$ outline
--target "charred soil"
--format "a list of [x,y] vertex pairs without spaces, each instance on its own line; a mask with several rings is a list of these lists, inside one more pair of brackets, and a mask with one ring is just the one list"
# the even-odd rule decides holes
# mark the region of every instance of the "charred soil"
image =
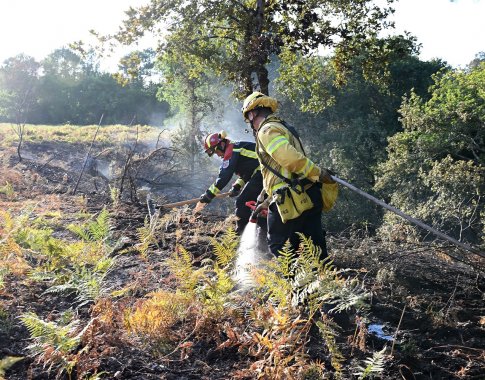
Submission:
[[[134,334],[127,325],[141,322],[127,317],[141,302],[162,289],[184,304],[183,292],[175,293],[177,281],[164,262],[182,249],[190,254],[194,268],[201,268],[207,260],[214,260],[212,242],[233,225],[233,220],[206,213],[194,217],[186,208],[162,214],[157,239],[143,242],[143,232],[150,229],[146,206],[140,199],[125,199],[115,203],[110,195],[108,179],[97,176],[95,172],[85,173],[78,194],[71,193],[79,172],[79,164],[68,164],[73,150],[68,146],[56,146],[56,160],[25,159],[18,164],[13,149],[4,149],[0,186],[12,186],[0,193],[0,208],[3,212],[3,222],[0,226],[0,238],[5,244],[8,218],[14,220],[18,217],[30,226],[35,218],[43,218],[38,224],[48,225],[51,236],[69,241],[74,236],[65,227],[69,224],[81,224],[82,215],[98,215],[106,208],[110,219],[110,257],[117,259],[103,279],[109,291],[93,300],[82,301],[73,293],[47,291],[53,286],[47,276],[42,279],[28,274],[45,257],[36,257],[35,246],[12,245],[9,249],[20,248],[23,258],[0,275],[0,360],[10,357],[23,358],[6,369],[5,378],[10,380],[39,379],[175,379],[336,378],[336,367],[329,344],[323,344],[321,334],[313,325],[304,330],[306,351],[301,356],[318,364],[316,369],[307,368],[301,372],[264,372],[260,362],[269,358],[254,350],[256,336],[264,337],[264,329],[253,335],[239,327],[251,317],[245,314],[244,304],[254,301],[241,296],[237,315],[208,315],[204,318],[191,309],[178,321],[164,325],[168,335],[162,336],[157,344],[149,343],[139,334]],[[329,251],[336,267],[342,269],[344,277],[357,279],[369,296],[367,313],[333,312],[328,315],[336,326],[335,347],[342,354],[340,378],[364,378],[374,373],[358,375],[358,368],[375,353],[382,352],[385,357],[382,369],[374,374],[381,379],[485,379],[485,287],[484,262],[457,252],[454,248],[407,241],[382,241],[371,237],[330,235],[328,239]],[[44,351],[32,352],[32,332],[20,318],[32,312],[46,323],[59,321],[68,312],[79,322],[78,339],[72,348],[61,354],[44,342]],[[38,143],[24,148],[33,156],[47,149]],[[13,258],[13,253],[5,248],[0,252],[3,265]],[[300,357],[296,354],[285,365],[292,368]],[[267,311],[260,311],[260,317],[276,317]],[[324,307],[319,313],[327,314]],[[289,344],[280,339],[279,344]]]

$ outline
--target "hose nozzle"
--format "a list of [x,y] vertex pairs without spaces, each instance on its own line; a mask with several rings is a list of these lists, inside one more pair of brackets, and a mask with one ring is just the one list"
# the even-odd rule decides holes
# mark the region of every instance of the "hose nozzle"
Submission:
[[267,209],[262,207],[258,207],[262,204],[259,202],[253,201],[249,201],[244,204],[252,210],[252,212],[249,219],[249,222],[253,223],[257,223],[258,217],[260,214],[263,218],[267,216]]

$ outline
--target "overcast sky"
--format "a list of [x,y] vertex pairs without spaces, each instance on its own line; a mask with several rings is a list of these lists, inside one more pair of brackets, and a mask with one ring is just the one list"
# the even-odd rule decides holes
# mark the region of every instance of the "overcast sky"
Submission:
[[[19,53],[24,53],[40,60],[57,48],[64,46],[73,41],[89,39],[89,30],[94,29],[102,33],[114,33],[125,16],[123,12],[131,6],[135,7],[150,2],[147,0],[0,0],[0,62]],[[485,0],[400,0],[395,3],[396,12],[394,18],[396,22],[396,33],[401,33],[405,30],[416,36],[422,45],[421,59],[441,58],[456,67],[468,64],[478,52],[485,51],[485,30],[483,26],[485,17]]]

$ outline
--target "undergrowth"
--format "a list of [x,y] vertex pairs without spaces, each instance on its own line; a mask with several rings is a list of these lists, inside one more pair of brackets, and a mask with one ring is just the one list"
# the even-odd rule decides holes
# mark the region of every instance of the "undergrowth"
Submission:
[[222,237],[212,241],[213,257],[202,261],[202,265],[194,265],[194,257],[180,245],[165,263],[178,284],[175,290],[161,289],[148,295],[136,303],[126,316],[125,325],[128,332],[135,335],[145,347],[164,356],[178,352],[184,357],[188,357],[193,346],[198,342],[203,342],[220,352],[229,348],[237,349],[240,355],[252,357],[252,364],[247,368],[238,370],[233,376],[253,376],[270,379],[305,378],[306,374],[324,373],[323,357],[318,360],[309,355],[314,325],[320,333],[321,342],[326,348],[329,361],[337,376],[342,376],[345,358],[339,346],[339,326],[330,318],[333,312],[365,313],[367,308],[366,293],[356,279],[344,279],[341,270],[335,268],[329,260],[320,260],[320,250],[307,237],[301,236],[302,243],[298,251],[294,253],[287,244],[280,256],[267,262],[261,267],[252,270],[256,286],[242,293],[234,279],[235,263],[237,254],[238,240],[233,230],[229,228]]
[[[0,275],[0,291],[10,275],[21,275],[46,287],[42,296],[65,297],[76,311],[89,304],[90,322],[84,326],[74,312],[61,313],[58,317],[44,319],[33,312],[25,312],[21,318],[31,337],[30,353],[47,369],[70,377],[75,368],[78,378],[97,377],[102,357],[110,355],[117,345],[130,345],[153,355],[158,359],[190,360],[192,353],[201,347],[220,355],[227,350],[247,359],[248,366],[233,369],[233,378],[291,379],[322,378],[331,366],[334,377],[346,376],[346,358],[342,348],[341,329],[333,319],[334,313],[346,313],[364,317],[367,311],[367,293],[357,279],[349,278],[328,259],[321,259],[321,250],[302,234],[300,248],[295,253],[287,243],[279,256],[252,268],[253,286],[242,288],[235,278],[239,239],[230,227],[221,237],[211,239],[212,254],[197,261],[180,243],[162,264],[169,281],[161,281],[161,286],[142,295],[140,287],[132,292],[114,291],[105,278],[116,265],[116,258],[113,254],[114,242],[109,212],[105,209],[98,214],[67,226],[61,238],[51,227],[49,220],[29,217],[29,212],[16,216],[1,212],[0,258],[5,265]],[[172,214],[163,217],[153,216],[136,232],[139,239],[132,252],[148,263],[150,256],[164,237],[167,223],[178,223]],[[377,357],[372,357],[354,372],[363,378],[381,370],[385,363]],[[62,215],[57,215],[56,228],[62,225]]]

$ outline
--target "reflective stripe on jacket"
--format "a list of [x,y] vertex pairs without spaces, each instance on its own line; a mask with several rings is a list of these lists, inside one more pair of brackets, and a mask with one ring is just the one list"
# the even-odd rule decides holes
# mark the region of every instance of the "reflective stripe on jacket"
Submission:
[[209,188],[208,191],[214,195],[217,195],[228,183],[232,179],[233,174],[237,174],[240,178],[235,182],[242,186],[249,180],[256,171],[260,169],[259,162],[255,150],[256,144],[252,142],[241,141],[228,144],[225,155],[216,180]]
[[[278,119],[273,115],[269,115],[263,122],[258,130],[256,142],[257,144],[257,153],[261,160],[283,176],[289,179],[306,178],[313,182],[319,181],[320,169],[308,158],[305,155],[299,141],[282,123],[280,119]],[[275,190],[287,184],[283,180],[266,168],[261,163],[261,170],[263,178],[263,185],[266,192],[270,197]]]

